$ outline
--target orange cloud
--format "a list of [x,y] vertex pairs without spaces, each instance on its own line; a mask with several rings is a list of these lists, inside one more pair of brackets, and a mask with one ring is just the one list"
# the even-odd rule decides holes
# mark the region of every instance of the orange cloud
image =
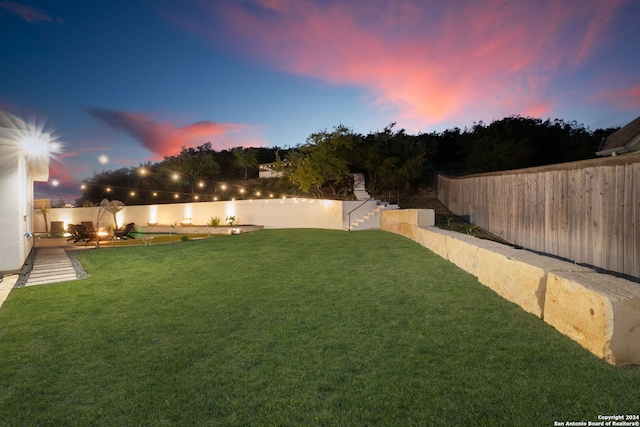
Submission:
[[144,147],[156,154],[156,159],[161,159],[165,156],[175,155],[184,147],[194,147],[209,142],[216,151],[241,146],[263,146],[267,144],[255,135],[256,129],[249,125],[230,123],[219,123],[208,121],[198,122],[184,126],[177,125],[169,122],[162,123],[147,115],[141,113],[121,112],[104,109],[92,108],[87,111],[94,118],[117,130],[122,131],[141,143]]
[[[625,0],[578,0],[530,2],[506,2],[502,0],[457,2],[411,0],[383,1],[357,0],[348,2],[333,0],[317,1],[255,0],[251,2],[216,2],[211,13],[229,37],[238,43],[244,52],[286,72],[317,78],[338,85],[362,86],[367,92],[366,99],[375,106],[391,110],[403,127],[421,127],[456,120],[502,117],[506,115],[548,111],[553,108],[547,92],[550,78],[583,64],[596,51],[611,20]],[[201,33],[211,35],[210,30],[203,27]]]

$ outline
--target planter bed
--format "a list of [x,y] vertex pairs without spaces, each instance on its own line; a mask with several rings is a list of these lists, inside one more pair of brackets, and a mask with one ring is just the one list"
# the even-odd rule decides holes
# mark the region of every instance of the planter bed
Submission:
[[182,234],[186,235],[193,234],[209,234],[213,235],[218,234],[242,234],[263,229],[265,226],[254,225],[216,226],[218,227],[202,225],[182,226],[158,225],[154,226],[136,226],[136,233],[153,234]]

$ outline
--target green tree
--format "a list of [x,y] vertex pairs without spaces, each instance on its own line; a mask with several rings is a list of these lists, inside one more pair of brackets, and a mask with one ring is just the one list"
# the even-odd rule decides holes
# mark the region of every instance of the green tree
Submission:
[[366,172],[368,176],[368,182],[371,193],[379,193],[386,189],[406,187],[414,187],[425,181],[427,174],[429,161],[434,159],[437,148],[437,142],[432,136],[423,134],[417,135],[406,135],[404,128],[396,132],[393,129],[396,123],[392,123],[377,133],[371,133],[365,137],[359,139],[354,158],[354,166]]
[[257,169],[258,165],[258,150],[251,148],[246,148],[238,147],[232,151],[234,158],[235,164],[242,169],[244,173],[243,178],[246,181],[248,174],[249,169]]
[[166,157],[159,168],[165,179],[169,189],[179,190],[192,193],[196,193],[200,182],[208,181],[217,179],[220,175],[220,167],[214,157],[214,152],[211,148],[210,142],[196,148],[185,148],[184,146],[178,155]]
[[349,152],[353,150],[354,142],[354,133],[345,126],[341,125],[334,128],[333,132],[322,131],[310,135],[305,144],[289,152],[289,166],[285,171],[287,178],[296,185],[302,192],[307,193],[313,192],[319,196],[324,196],[323,187],[328,186],[335,197],[338,193],[338,188],[348,188],[347,184],[350,178],[349,161],[348,163]]

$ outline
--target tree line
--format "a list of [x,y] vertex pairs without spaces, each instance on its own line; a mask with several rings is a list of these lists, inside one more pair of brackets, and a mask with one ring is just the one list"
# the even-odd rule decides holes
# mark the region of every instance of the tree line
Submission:
[[[351,192],[351,173],[363,173],[367,181],[367,190],[374,195],[393,189],[409,190],[428,185],[436,172],[459,175],[515,169],[593,158],[603,138],[614,132],[616,128],[590,130],[577,122],[510,116],[487,125],[480,121],[465,129],[454,128],[440,132],[411,134],[390,124],[380,131],[360,134],[343,125],[311,134],[304,143],[294,148],[238,148],[220,151],[213,150],[210,143],[193,148],[184,148],[176,155],[166,157],[160,162],[98,173],[86,181],[83,197],[77,202],[84,205],[95,203],[103,198],[134,199],[129,204],[161,203],[176,201],[184,196],[195,197],[202,193],[202,200],[223,200],[231,197],[231,191],[225,193],[223,182],[236,182],[236,196],[249,197],[270,191],[291,192],[318,197],[346,198]],[[283,175],[276,183],[256,182],[259,173],[258,164],[270,164]]]

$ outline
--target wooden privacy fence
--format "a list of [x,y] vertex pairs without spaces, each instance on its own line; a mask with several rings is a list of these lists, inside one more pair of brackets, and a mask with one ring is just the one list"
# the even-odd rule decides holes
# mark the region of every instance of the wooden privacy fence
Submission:
[[456,215],[466,217],[471,222],[514,244],[581,263],[640,278],[640,153],[533,168],[461,177],[448,177],[440,175],[438,179],[438,197]]

